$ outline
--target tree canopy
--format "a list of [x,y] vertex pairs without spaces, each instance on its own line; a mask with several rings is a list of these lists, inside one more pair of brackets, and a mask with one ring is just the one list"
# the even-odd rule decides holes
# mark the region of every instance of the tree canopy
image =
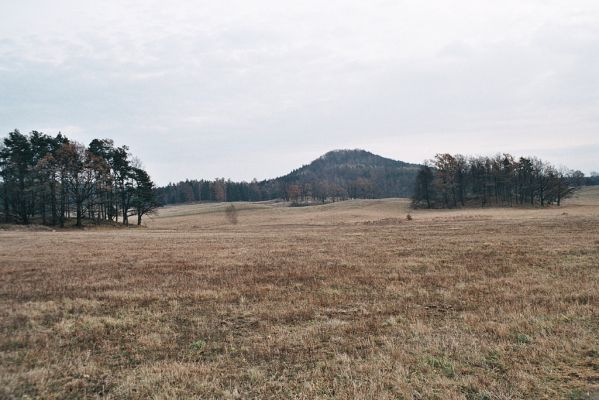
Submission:
[[551,204],[560,205],[562,200],[572,194],[575,187],[586,184],[583,172],[557,168],[549,163],[533,157],[522,157],[515,159],[511,154],[499,154],[493,157],[466,157],[460,154],[454,155],[445,153],[436,155],[434,159],[428,161],[420,168],[416,179],[413,203],[414,207],[439,208],[452,208],[468,206],[509,206],[518,205],[545,206]]
[[142,216],[151,212],[159,205],[154,184],[145,170],[132,158],[127,146],[116,147],[111,139],[94,139],[87,147],[62,135],[51,136],[34,130],[27,136],[14,129],[0,142],[0,196],[2,203],[2,215],[4,222],[28,224],[34,222],[43,224],[64,226],[67,220],[74,219],[76,226],[82,226],[84,219],[95,221],[113,221],[128,224],[129,216],[137,215],[137,223],[141,224]]

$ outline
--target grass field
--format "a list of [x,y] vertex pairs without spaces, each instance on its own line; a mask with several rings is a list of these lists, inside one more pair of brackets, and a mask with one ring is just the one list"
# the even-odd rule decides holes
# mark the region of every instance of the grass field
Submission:
[[166,207],[142,228],[71,231],[0,230],[0,398],[74,399],[103,397],[114,399],[222,398],[373,399],[592,399],[599,395],[599,188],[586,188],[560,208],[534,209],[409,210],[407,200],[360,200],[297,209],[276,204],[237,204],[238,224],[227,223],[224,203]]

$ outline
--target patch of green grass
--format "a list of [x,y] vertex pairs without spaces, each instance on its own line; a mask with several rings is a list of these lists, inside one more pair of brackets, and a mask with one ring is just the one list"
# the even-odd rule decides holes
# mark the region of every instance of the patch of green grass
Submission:
[[475,388],[471,386],[467,386],[462,389],[462,390],[467,400],[491,400],[491,397],[486,393],[482,392]]
[[203,340],[199,339],[199,340],[194,341],[190,346],[191,349],[198,352],[202,352],[205,348],[206,346],[206,342]]
[[484,361],[487,366],[492,370],[496,370],[502,372],[506,370],[505,366],[502,360],[501,359],[501,354],[497,351],[490,351],[486,356]]
[[515,341],[520,344],[528,344],[532,341],[531,337],[525,334],[521,333],[517,333],[514,337]]
[[427,364],[434,368],[434,369],[439,371],[447,377],[451,378],[455,376],[455,369],[453,363],[449,360],[444,357],[435,357],[431,356],[426,359]]
[[573,389],[568,395],[567,399],[570,400],[594,400],[598,398],[599,398],[599,393],[595,392],[591,393],[580,389]]

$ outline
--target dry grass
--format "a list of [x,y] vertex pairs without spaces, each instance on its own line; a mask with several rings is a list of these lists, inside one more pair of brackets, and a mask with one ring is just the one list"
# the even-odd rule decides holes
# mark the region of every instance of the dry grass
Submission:
[[270,204],[237,204],[238,225],[227,224],[224,205],[201,205],[167,208],[149,221],[146,229],[71,231],[0,231],[0,398],[281,398],[450,399],[591,398],[599,392],[599,189],[588,189],[560,209],[502,210],[410,211],[414,220],[408,221],[406,200],[354,201],[308,208],[288,208]]

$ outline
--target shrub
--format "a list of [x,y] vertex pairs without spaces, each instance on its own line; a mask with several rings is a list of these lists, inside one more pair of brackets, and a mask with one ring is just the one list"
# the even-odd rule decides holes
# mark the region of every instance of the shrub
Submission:
[[234,225],[238,223],[238,212],[234,205],[230,204],[225,210],[226,217],[229,222],[230,223]]

